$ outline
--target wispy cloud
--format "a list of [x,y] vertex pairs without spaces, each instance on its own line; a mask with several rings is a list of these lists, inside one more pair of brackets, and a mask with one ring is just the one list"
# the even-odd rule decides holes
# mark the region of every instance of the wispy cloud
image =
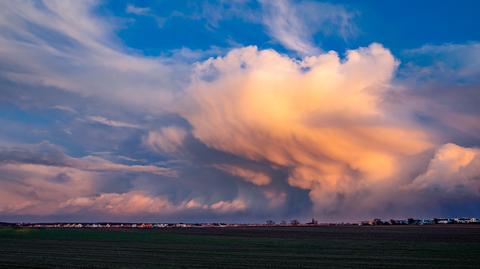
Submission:
[[108,119],[104,117],[100,116],[91,116],[87,118],[90,122],[95,123],[102,124],[108,126],[120,128],[127,128],[142,129],[144,128],[139,125],[138,125],[126,122],[115,120]]
[[144,143],[149,147],[156,151],[160,152],[169,153],[175,153],[179,151],[182,147],[185,139],[187,135],[187,131],[182,128],[173,126],[167,126],[169,127],[164,127],[158,131],[150,131],[144,139]]
[[267,174],[238,166],[225,164],[219,164],[214,166],[215,167],[221,170],[243,179],[256,185],[263,186],[263,185],[267,185],[271,182],[271,178]]
[[314,43],[314,35],[319,32],[326,34],[332,34],[341,36],[343,38],[349,38],[353,33],[355,28],[352,21],[354,14],[343,7],[344,6],[327,3],[308,1],[295,2],[287,0],[281,0],[277,1],[260,1],[263,7],[263,22],[266,27],[269,34],[278,42],[288,49],[295,51],[302,55],[313,55],[322,50]]
[[469,42],[464,44],[447,44],[435,45],[429,44],[416,48],[403,51],[404,62],[399,75],[401,79],[403,90],[398,92],[394,98],[398,100],[411,100],[401,103],[405,106],[409,106],[419,115],[426,119],[431,128],[439,129],[437,135],[447,142],[452,142],[452,140],[469,141],[468,143],[476,143],[480,142],[479,132],[480,110],[478,106],[480,99],[478,92],[480,85],[480,42]]
[[133,14],[141,16],[149,16],[151,13],[151,9],[148,7],[141,7],[130,4],[128,4],[125,11],[130,14]]
[[76,110],[70,107],[61,105],[55,105],[50,108],[62,111],[71,113],[75,114],[79,113]]
[[[133,107],[158,110],[158,103],[164,101],[166,105],[173,97],[172,91],[178,87],[175,81],[182,68],[176,70],[175,66],[180,67],[182,63],[168,64],[161,58],[150,58],[126,53],[119,44],[114,43],[112,34],[113,26],[95,16],[96,1],[41,1],[35,4],[25,1],[18,2],[1,2],[0,13],[3,18],[0,22],[0,53],[2,66],[11,68],[1,68],[3,78],[23,84],[55,88],[85,96],[91,96]],[[133,88],[136,93],[132,93]]]

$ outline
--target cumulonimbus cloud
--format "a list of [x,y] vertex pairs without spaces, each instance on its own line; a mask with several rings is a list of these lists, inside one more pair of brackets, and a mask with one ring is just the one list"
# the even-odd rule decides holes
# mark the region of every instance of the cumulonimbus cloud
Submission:
[[372,187],[397,181],[401,170],[406,169],[401,161],[422,153],[433,148],[430,135],[405,114],[400,116],[389,110],[384,97],[391,89],[391,79],[398,63],[388,50],[377,44],[364,48],[348,51],[345,60],[333,52],[303,59],[299,61],[280,54],[272,50],[258,50],[254,46],[233,50],[224,57],[213,58],[198,65],[192,79],[192,83],[185,98],[186,104],[180,112],[193,127],[193,135],[208,146],[255,161],[266,161],[289,171],[289,185],[309,190],[312,201],[319,210],[338,206],[339,199],[346,200],[357,192]]

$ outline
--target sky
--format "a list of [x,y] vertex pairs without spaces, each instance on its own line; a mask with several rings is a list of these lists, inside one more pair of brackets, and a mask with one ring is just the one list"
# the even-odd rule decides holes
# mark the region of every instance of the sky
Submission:
[[480,216],[480,32],[479,1],[296,1],[292,0],[174,1],[16,0],[0,1],[0,221],[67,221],[232,222],[242,223],[316,218],[321,221],[357,221],[371,218],[444,217]]

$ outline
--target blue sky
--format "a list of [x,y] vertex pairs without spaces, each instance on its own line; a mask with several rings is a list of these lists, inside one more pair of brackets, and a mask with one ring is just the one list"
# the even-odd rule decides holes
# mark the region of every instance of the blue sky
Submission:
[[373,217],[422,217],[480,215],[480,124],[480,71],[479,1],[283,1],[47,1],[13,1],[0,4],[0,182],[0,218],[11,221],[58,220],[220,221],[243,222],[313,217],[327,221],[358,220]]
[[[101,5],[100,12],[115,16],[124,21],[117,33],[123,43],[130,48],[134,48],[148,55],[159,55],[182,47],[205,50],[213,47],[230,47],[236,45],[256,45],[262,48],[274,47],[279,50],[285,49],[272,41],[265,29],[255,18],[242,17],[244,14],[235,14],[229,9],[236,1],[230,2],[226,1],[221,4],[226,14],[220,19],[203,14],[205,6],[216,6],[216,2],[196,2],[182,1],[174,3],[170,1],[112,1]],[[377,42],[381,43],[396,53],[427,44],[462,43],[479,40],[479,34],[476,30],[480,25],[476,11],[479,7],[478,1],[441,1],[422,1],[415,3],[400,1],[333,1],[328,3],[341,6],[352,15],[352,24],[355,28],[352,34],[345,39],[337,36],[334,30],[330,29],[331,35],[326,38],[321,35],[314,37],[316,44],[326,50],[344,51]],[[251,13],[261,13],[262,6],[254,0],[242,6],[243,11]],[[126,9],[128,5],[150,9],[147,16],[133,14]],[[160,18],[161,28],[156,17]],[[214,8],[218,13],[220,8]]]

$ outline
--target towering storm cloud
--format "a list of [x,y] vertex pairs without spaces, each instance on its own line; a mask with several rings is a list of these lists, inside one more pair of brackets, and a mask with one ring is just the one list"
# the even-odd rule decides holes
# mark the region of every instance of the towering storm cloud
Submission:
[[[331,52],[298,60],[284,56],[272,50],[258,50],[254,46],[233,50],[224,57],[208,60],[197,65],[190,86],[186,93],[184,109],[180,112],[192,126],[194,136],[210,147],[255,161],[266,161],[270,166],[288,170],[288,183],[292,186],[309,190],[310,198],[319,212],[345,210],[350,212],[355,204],[356,210],[364,210],[377,205],[371,203],[381,188],[390,188],[399,184],[405,171],[412,168],[404,162],[434,148],[430,135],[411,119],[408,111],[392,111],[385,97],[392,90],[391,79],[398,64],[390,52],[377,43],[368,47],[349,51],[344,59],[340,59],[336,52]],[[359,201],[360,193],[369,194]]]

